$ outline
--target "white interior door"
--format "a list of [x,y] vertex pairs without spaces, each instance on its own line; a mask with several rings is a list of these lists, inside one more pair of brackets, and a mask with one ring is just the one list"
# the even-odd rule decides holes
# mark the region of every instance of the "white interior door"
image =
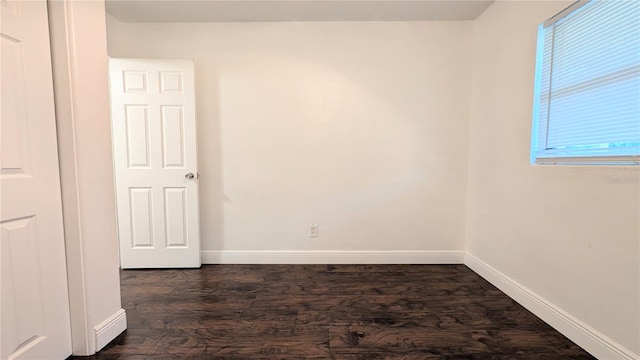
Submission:
[[198,180],[197,167],[194,77],[192,61],[174,60],[110,59],[111,104],[118,217],[118,228],[121,264],[123,268],[200,267],[200,248],[198,210]]
[[1,19],[0,49],[1,55],[1,119],[1,134],[0,187],[1,197],[0,224],[1,312],[0,359],[63,359],[71,354],[71,338],[60,188],[48,25],[46,1],[12,1],[2,0],[0,5]]

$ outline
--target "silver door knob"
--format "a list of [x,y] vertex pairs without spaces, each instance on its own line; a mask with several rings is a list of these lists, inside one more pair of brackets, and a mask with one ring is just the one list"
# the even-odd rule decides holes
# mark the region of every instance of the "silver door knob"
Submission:
[[192,173],[187,173],[186,175],[185,173],[185,178],[189,180],[193,180],[195,177],[196,176]]

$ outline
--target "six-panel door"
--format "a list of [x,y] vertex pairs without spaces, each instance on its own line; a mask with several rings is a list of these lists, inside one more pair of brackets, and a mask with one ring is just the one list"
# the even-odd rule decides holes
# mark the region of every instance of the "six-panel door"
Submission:
[[112,120],[121,266],[127,268],[192,267],[200,267],[200,250],[198,212],[198,187],[193,63],[189,61],[174,60],[110,59],[110,76]]

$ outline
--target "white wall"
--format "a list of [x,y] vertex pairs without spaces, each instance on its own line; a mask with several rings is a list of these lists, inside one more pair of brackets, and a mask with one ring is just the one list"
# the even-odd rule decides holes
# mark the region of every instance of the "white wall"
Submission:
[[111,146],[107,75],[106,34],[104,1],[53,1],[48,4],[54,81],[64,223],[71,317],[71,325],[74,355],[91,355],[126,328],[126,319],[121,308],[112,157]]
[[[467,166],[467,148],[471,57],[470,22],[361,22],[158,24],[123,23],[108,17],[108,49],[110,57],[191,58],[195,60],[200,175],[202,249],[206,251],[301,250],[369,251],[380,250],[464,250]],[[320,235],[316,240],[307,237],[307,225],[318,223]]]
[[568,2],[507,2],[497,1],[474,24],[474,49],[469,154],[469,195],[467,238],[468,252],[628,350],[640,354],[639,240],[640,236],[640,171],[637,167],[551,166],[529,166],[529,151],[537,25],[567,6]]

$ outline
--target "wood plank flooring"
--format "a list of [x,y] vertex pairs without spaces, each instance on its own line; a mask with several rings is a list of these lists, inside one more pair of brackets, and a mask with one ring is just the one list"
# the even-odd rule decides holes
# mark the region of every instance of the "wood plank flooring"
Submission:
[[127,310],[128,330],[95,356],[76,359],[543,359],[595,359],[587,353],[463,265],[207,265],[195,270],[125,270],[121,272],[123,307]]

